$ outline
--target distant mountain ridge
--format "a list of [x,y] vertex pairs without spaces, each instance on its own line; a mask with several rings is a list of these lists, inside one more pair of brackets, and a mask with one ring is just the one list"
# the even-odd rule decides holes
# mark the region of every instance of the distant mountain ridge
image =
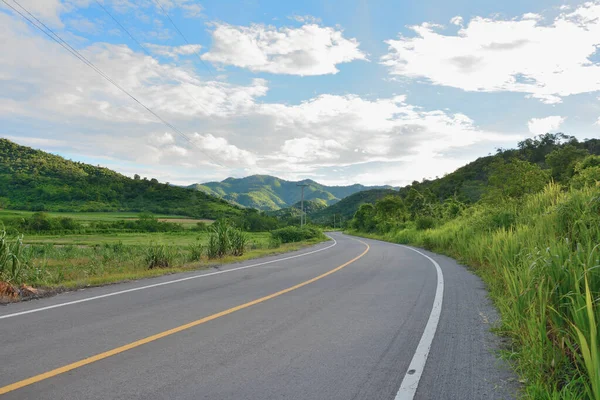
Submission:
[[292,206],[301,199],[301,188],[296,184],[307,184],[304,199],[319,202],[325,205],[331,205],[348,196],[361,191],[372,189],[391,188],[391,186],[366,186],[359,184],[344,186],[327,186],[309,179],[300,181],[289,181],[268,175],[254,175],[243,178],[228,178],[220,182],[209,182],[201,184],[195,184],[188,186],[208,194],[219,197],[237,205],[268,211],[273,211]]

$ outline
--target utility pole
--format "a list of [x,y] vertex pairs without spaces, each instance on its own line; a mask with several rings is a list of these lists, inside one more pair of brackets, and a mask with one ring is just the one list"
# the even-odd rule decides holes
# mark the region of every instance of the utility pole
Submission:
[[301,187],[301,208],[300,223],[300,227],[304,226],[303,225],[303,221],[305,224],[306,219],[304,213],[303,203],[304,199],[304,191],[305,187],[310,186],[307,184],[298,184],[295,186]]
[[335,212],[333,215],[333,228],[335,231]]

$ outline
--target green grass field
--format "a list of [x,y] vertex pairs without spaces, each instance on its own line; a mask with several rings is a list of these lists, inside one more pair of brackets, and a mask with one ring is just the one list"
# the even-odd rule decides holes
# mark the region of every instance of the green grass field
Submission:
[[[46,212],[47,215],[53,218],[62,217],[72,218],[87,227],[91,222],[114,222],[120,220],[131,220],[138,219],[140,213],[132,212]],[[198,222],[212,223],[212,220],[200,219],[195,219],[185,216],[160,214],[153,215],[160,221],[179,223],[185,228],[195,227]],[[9,210],[0,210],[0,221],[7,221],[22,218],[27,218],[35,213],[31,211]]]
[[[26,236],[23,242],[26,244],[42,244],[63,245],[90,246],[121,243],[128,246],[135,245],[148,245],[152,243],[158,243],[173,246],[186,246],[198,242],[205,244],[208,240],[209,232],[185,232],[147,233],[123,233],[95,234],[85,235],[81,234],[67,235],[38,235]],[[248,233],[250,242],[260,246],[268,244],[270,236],[269,232],[261,232],[259,233]]]
[[[232,256],[230,252],[221,258],[211,258],[208,253],[210,232],[187,229],[182,231],[172,232],[137,232],[117,231],[109,233],[46,233],[25,234],[21,241],[13,234],[0,237],[0,259],[12,260],[12,254],[17,254],[18,264],[7,262],[0,266],[0,279],[15,285],[25,284],[51,291],[62,288],[74,288],[99,285],[204,268],[225,263],[235,262],[295,250],[326,239],[321,237],[301,242],[284,244],[273,240],[270,232],[246,233],[243,255]],[[71,217],[83,224],[100,221],[111,222],[127,219],[137,219],[140,214],[123,212],[107,213],[67,213],[49,212],[49,217]],[[181,223],[191,228],[201,221],[174,215],[154,215],[158,220]],[[0,221],[29,217],[34,213],[25,211],[0,210]],[[160,267],[152,267],[152,259],[158,254],[161,258]]]

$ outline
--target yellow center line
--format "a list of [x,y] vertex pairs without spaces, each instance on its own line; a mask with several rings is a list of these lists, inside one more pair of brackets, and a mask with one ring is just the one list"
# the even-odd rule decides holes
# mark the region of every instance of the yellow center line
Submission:
[[13,391],[76,369],[95,362],[157,340],[177,333],[241,310],[277,297],[312,283],[336,272],[358,260],[362,257],[369,251],[370,247],[366,242],[358,241],[366,246],[365,251],[358,256],[347,262],[329,271],[318,276],[283,290],[211,315],[166,331],[144,338],[122,346],[49,371],[5,386],[0,388],[0,395],[8,393]]

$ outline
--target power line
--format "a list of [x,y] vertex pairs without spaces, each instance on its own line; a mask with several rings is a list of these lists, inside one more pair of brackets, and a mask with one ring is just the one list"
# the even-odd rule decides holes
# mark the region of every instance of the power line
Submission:
[[[77,58],[96,72],[141,106],[145,109],[161,122],[193,145],[193,141],[186,135],[147,106],[113,80],[101,70],[65,41],[57,34],[31,13],[16,0],[12,0],[16,4],[28,14],[32,18],[47,30],[43,29],[29,18],[10,4],[5,0],[0,0],[5,4],[35,27],[64,48]],[[207,154],[203,153],[213,162],[222,167],[225,167]]]
[[[130,32],[130,31],[113,16],[113,14],[108,11],[109,10],[97,0],[94,1],[112,18],[112,20],[116,23],[149,57],[153,58],[153,57],[144,45],[139,42]],[[182,84],[182,88],[195,103],[196,103],[208,116],[209,112]],[[183,81],[179,80],[180,83],[184,83]],[[164,82],[166,80],[160,79]]]
[[[160,2],[160,0],[154,0],[155,2],[160,8],[178,33],[184,40],[188,45],[192,46],[180,29],[179,29],[165,9]],[[202,59],[196,50],[192,47],[192,49],[197,57],[204,66],[215,79],[216,77],[212,71],[208,66]]]

